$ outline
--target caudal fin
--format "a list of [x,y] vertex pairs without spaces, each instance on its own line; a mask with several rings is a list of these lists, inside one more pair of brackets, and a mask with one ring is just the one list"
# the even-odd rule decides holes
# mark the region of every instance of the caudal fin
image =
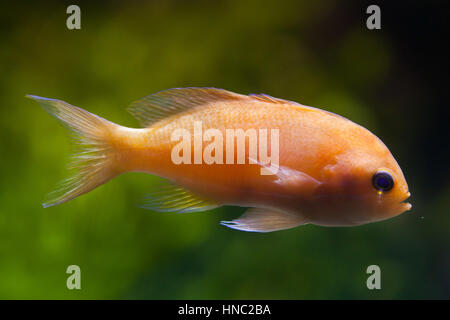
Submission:
[[43,202],[43,207],[47,207],[63,203],[88,192],[106,182],[115,176],[113,149],[110,142],[113,134],[113,130],[117,125],[82,109],[71,105],[61,100],[51,99],[30,95],[25,96],[40,103],[45,110],[47,112],[59,121],[72,132],[75,139],[75,144],[78,150],[73,156],[73,160],[70,164],[70,168],[75,170],[75,174],[63,181],[61,183],[58,189],[47,196],[47,201]]

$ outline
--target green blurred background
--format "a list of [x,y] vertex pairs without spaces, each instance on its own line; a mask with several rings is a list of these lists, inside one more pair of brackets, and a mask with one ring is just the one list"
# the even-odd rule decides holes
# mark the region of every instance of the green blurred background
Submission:
[[[448,87],[448,53],[439,46],[448,41],[440,35],[449,11],[437,2],[381,4],[382,29],[371,31],[365,27],[367,1],[293,1],[231,0],[215,1],[29,2],[5,1],[0,4],[0,148],[1,152],[0,217],[0,298],[10,299],[311,299],[450,298],[450,187],[448,165],[448,117],[444,116]],[[124,109],[133,101],[160,90],[184,86],[213,86],[241,93],[264,93],[336,112],[368,128],[387,144],[402,167],[412,193],[413,211],[387,221],[351,228],[328,228],[309,225],[285,231],[263,234],[239,232],[220,226],[218,221],[239,216],[246,209],[227,207],[209,212],[177,215],[152,212],[136,207],[136,199],[144,194],[157,179],[145,174],[125,174],[90,193],[63,205],[43,209],[39,203],[67,173],[65,168],[70,152],[68,133],[34,102],[24,98],[25,93],[61,99],[122,125],[137,126],[137,122]],[[67,290],[66,285],[66,267],[73,264],[81,266],[81,290]],[[382,290],[368,290],[366,268],[372,264],[380,265],[382,273]],[[73,2],[81,6],[81,30],[68,30],[66,8]]]

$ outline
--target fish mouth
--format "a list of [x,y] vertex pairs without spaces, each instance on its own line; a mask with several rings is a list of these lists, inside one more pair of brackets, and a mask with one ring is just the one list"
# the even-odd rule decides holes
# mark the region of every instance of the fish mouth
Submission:
[[406,196],[400,203],[401,209],[404,211],[402,212],[407,211],[408,211],[412,208],[412,204],[408,202],[404,202],[411,196],[411,194],[409,191]]

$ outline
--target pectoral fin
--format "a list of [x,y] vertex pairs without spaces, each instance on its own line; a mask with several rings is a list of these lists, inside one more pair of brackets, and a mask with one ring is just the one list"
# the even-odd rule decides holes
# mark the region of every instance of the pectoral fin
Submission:
[[251,208],[245,212],[242,216],[237,219],[230,221],[222,221],[221,224],[230,228],[243,231],[254,232],[269,232],[292,228],[308,223],[301,215],[266,209],[256,208]]
[[273,182],[289,190],[297,192],[301,190],[301,194],[305,196],[314,192],[322,183],[309,175],[303,172],[285,166],[281,166],[270,164],[264,164],[259,161],[249,157],[249,162],[258,165],[266,170],[266,175],[273,177]]

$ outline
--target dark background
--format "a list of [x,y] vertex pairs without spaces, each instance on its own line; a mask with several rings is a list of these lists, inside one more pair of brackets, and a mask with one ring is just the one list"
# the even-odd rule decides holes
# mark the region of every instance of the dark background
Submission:
[[[0,4],[0,146],[1,150],[0,219],[0,299],[138,298],[155,299],[308,299],[450,298],[450,215],[448,95],[449,60],[447,27],[449,16],[446,1],[428,1],[292,1],[231,0],[227,1],[16,2],[5,1]],[[66,175],[65,167],[70,151],[67,132],[34,103],[23,98],[26,93],[65,100],[122,125],[137,126],[137,122],[124,110],[132,101],[161,90],[185,86],[214,86],[242,93],[265,93],[338,113],[368,128],[386,143],[402,167],[411,192],[412,211],[387,221],[351,228],[327,228],[310,225],[270,234],[243,233],[222,227],[217,222],[237,217],[246,209],[227,207],[209,212],[179,215],[157,213],[137,208],[134,201],[157,180],[145,174],[126,174],[86,195],[63,205],[45,209],[40,206],[42,199]],[[380,265],[383,289],[371,291],[366,288],[366,267],[372,264]],[[71,291],[66,288],[66,267],[72,264],[81,266],[81,291]],[[381,6],[381,30],[367,30],[365,10],[370,3]],[[71,3],[81,6],[81,30],[68,30],[66,9]]]

